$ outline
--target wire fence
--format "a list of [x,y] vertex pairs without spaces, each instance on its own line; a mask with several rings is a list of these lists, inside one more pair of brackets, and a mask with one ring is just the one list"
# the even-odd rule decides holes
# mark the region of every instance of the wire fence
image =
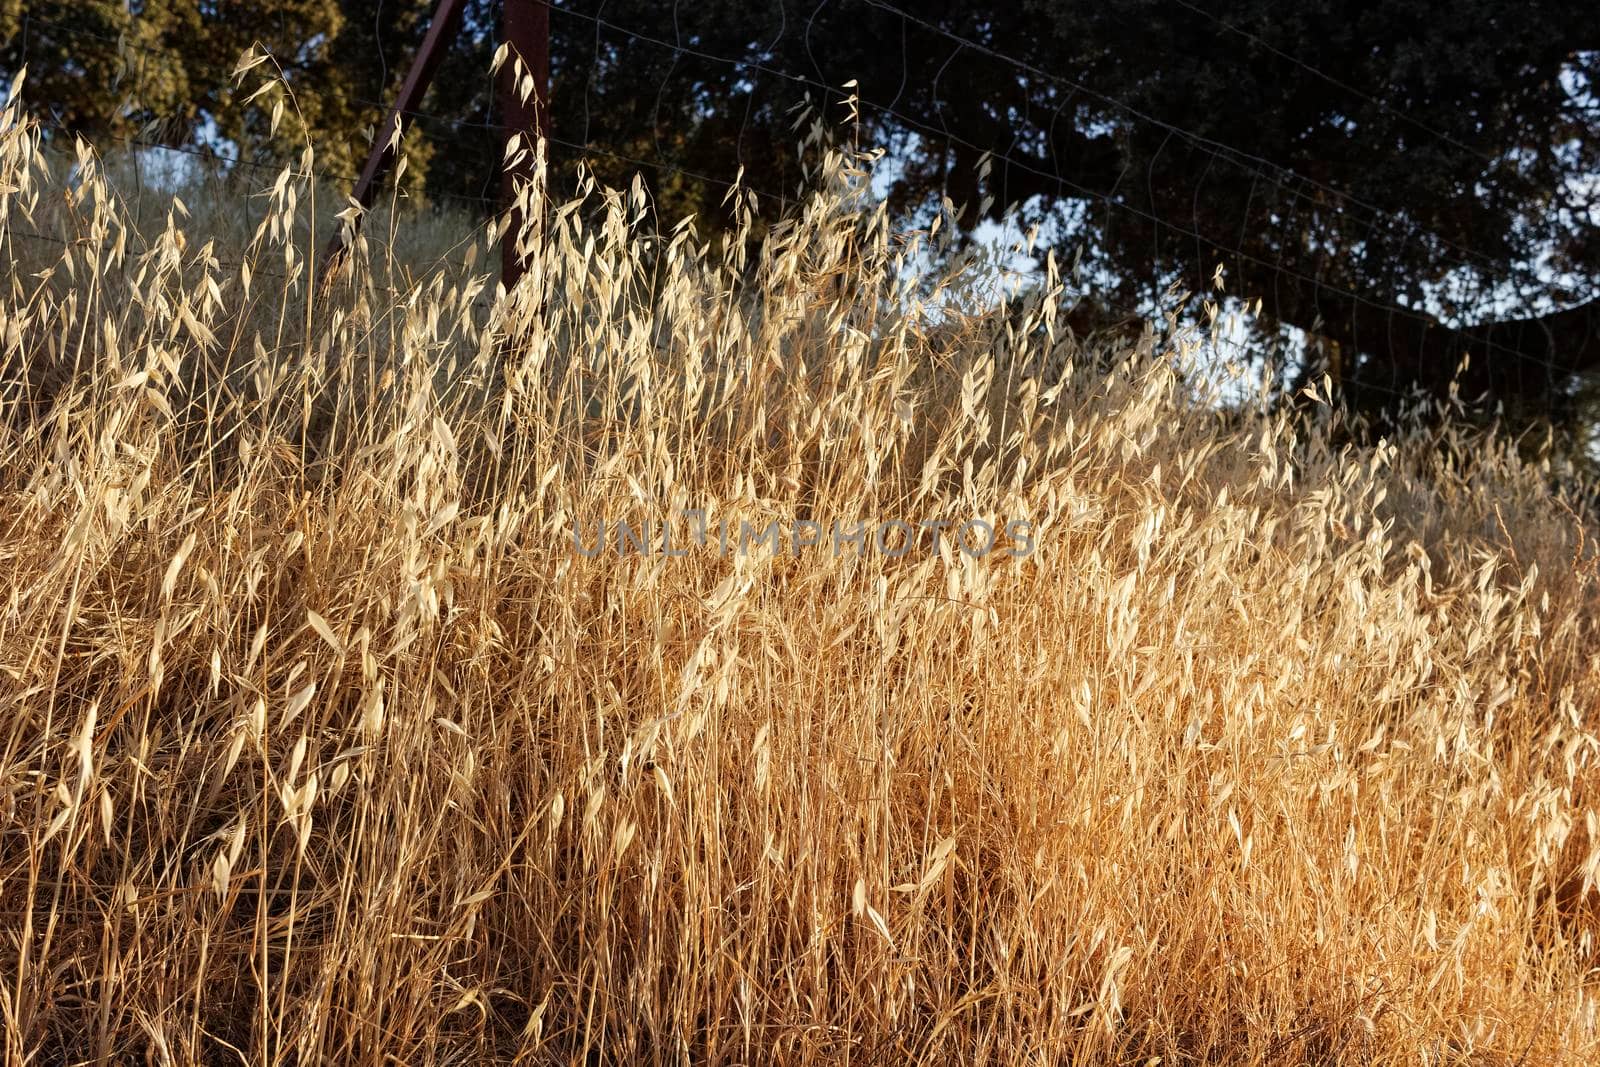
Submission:
[[[729,82],[743,86],[747,103],[734,154],[742,171],[758,86],[774,82],[830,108],[845,105],[879,130],[890,130],[983,160],[998,180],[997,201],[1005,206],[1013,178],[1096,215],[1102,235],[1122,220],[1151,232],[1153,262],[1170,261],[1179,242],[1193,247],[1183,270],[1193,279],[1222,263],[1270,284],[1271,292],[1246,294],[1274,309],[1294,304],[1326,324],[1338,318],[1344,335],[1400,351],[1424,352],[1438,331],[1472,327],[1470,311],[1539,307],[1545,289],[1526,267],[1426,227],[1412,214],[1384,207],[1345,188],[1169,121],[1105,92],[886,0],[820,0],[803,25],[784,21],[774,39],[739,54],[721,54],[681,31],[679,0],[673,3],[674,39],[608,13],[603,2],[534,0],[550,8],[553,36],[592,42],[590,83],[583,86],[585,126],[576,140],[558,128],[548,140],[569,159],[596,159],[723,189],[744,188],[781,211],[797,201],[798,191],[755,187],[740,177],[684,166],[656,136],[653,155],[640,155],[590,138],[593,74],[619,54],[653,53],[666,67],[660,92],[686,60],[727,70]],[[1023,129],[1001,115],[987,144],[950,128],[951,89],[943,83],[956,61],[982,64],[1047,93],[1055,112],[1025,124],[1052,145],[1062,121],[1075,122],[1075,109],[1086,104],[1121,123],[1161,139],[1144,176],[1124,172],[1110,190],[1090,187],[1062,167],[1062,152],[1025,152]],[[949,49],[944,65],[923,85],[903,80],[891,99],[873,99],[829,80],[810,47],[814,24],[830,4],[895,20],[903,50],[914,33]],[[1425,246],[1432,263],[1460,289],[1456,302],[1470,313],[1425,310],[1364,289],[1294,238],[1295,229],[1314,225],[1346,235],[1347,247],[1364,248],[1381,236],[1389,247]],[[1187,0],[1173,3],[1216,24],[1221,32],[1250,42],[1338,90],[1379,109],[1446,148],[1493,166],[1496,160],[1390,102],[1366,92]],[[196,61],[166,48],[107,35],[82,24],[23,14],[22,55],[35,29],[114,47],[137,61],[129,74],[137,89],[149,62],[178,62],[224,86],[232,83],[233,69]],[[139,151],[177,153],[212,165],[278,172],[299,162],[168,138],[122,135],[116,139]],[[1482,331],[1472,341],[1485,355],[1539,370],[1551,395],[1560,391],[1575,371],[1569,360],[1509,345]],[[1181,151],[1195,177],[1188,219],[1158,206],[1156,156]],[[1203,221],[1199,203],[1212,183],[1247,189],[1238,237],[1227,238]],[[505,133],[493,118],[413,110],[402,115],[421,135],[443,140],[464,130]],[[1173,279],[1155,277],[1138,308],[1083,285],[1084,295],[1123,315],[1147,315],[1164,300]],[[1388,382],[1367,367],[1361,388],[1401,397],[1414,391],[1397,360],[1390,360]],[[429,194],[472,210],[493,211],[498,197],[446,191]],[[351,102],[372,110],[374,125],[389,107],[379,91]],[[1244,240],[1254,224],[1279,227],[1284,236],[1265,242]],[[801,51],[811,58],[812,71],[797,70],[774,57]],[[1588,287],[1569,302],[1582,305],[1596,296]],[[928,101],[920,110],[903,103],[910,94]],[[353,184],[354,175],[327,172],[324,177]],[[296,84],[296,94],[315,93],[316,87]]]

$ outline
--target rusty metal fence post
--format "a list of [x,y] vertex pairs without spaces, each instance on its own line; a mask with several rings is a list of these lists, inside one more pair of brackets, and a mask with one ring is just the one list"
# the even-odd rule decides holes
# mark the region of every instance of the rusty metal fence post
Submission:
[[[497,94],[503,149],[509,149],[513,137],[520,138],[515,152],[502,151],[501,204],[510,210],[509,226],[502,237],[502,280],[508,291],[522,275],[525,263],[517,248],[530,227],[539,227],[540,219],[526,217],[520,197],[535,180],[539,152],[545,151],[550,131],[549,98],[550,64],[549,10],[546,0],[503,0],[502,38],[507,51],[497,75]],[[390,106],[352,194],[364,213],[369,210],[398,155],[401,135],[409,117],[417,114],[424,95],[447,50],[461,26],[466,0],[440,0],[425,36],[394,104]],[[336,267],[354,233],[354,226],[336,232],[327,250],[327,274]]]
[[547,152],[550,124],[549,105],[550,57],[549,10],[545,0],[503,0],[502,37],[508,51],[498,73],[497,93],[503,131],[503,144],[509,146],[512,137],[522,134],[517,150],[508,158],[502,157],[502,204],[510,209],[509,227],[502,238],[502,280],[508,292],[522,275],[525,264],[517,245],[525,240],[539,241],[540,219],[525,217],[522,194],[534,182],[538,153]]

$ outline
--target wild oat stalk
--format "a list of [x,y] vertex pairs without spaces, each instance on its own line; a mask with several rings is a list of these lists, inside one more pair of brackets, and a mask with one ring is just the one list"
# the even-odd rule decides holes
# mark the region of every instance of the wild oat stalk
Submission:
[[[905,267],[936,234],[899,234],[860,195],[859,157],[831,156],[827,184],[741,264],[744,232],[711,248],[687,229],[654,233],[639,189],[557,205],[523,288],[501,300],[470,249],[417,274],[367,247],[312,305],[307,179],[292,170],[243,207],[260,229],[224,244],[182,208],[137,227],[91,151],[62,167],[12,107],[0,132],[0,344],[0,709],[0,1038],[7,1063],[1594,1063],[1597,866],[1593,528],[1495,438],[1414,435],[1373,448],[1342,447],[1336,412],[1221,418],[1187,372],[1201,337],[1101,353],[1070,337],[1058,288],[999,312],[959,311],[960,276],[914,279]],[[702,508],[710,521],[1030,520],[1032,555],[846,549],[584,555],[573,528],[657,519]]]

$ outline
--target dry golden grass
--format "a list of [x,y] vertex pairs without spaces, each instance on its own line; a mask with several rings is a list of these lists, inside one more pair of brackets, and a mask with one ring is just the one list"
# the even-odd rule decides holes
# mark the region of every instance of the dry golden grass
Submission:
[[[262,230],[224,248],[179,212],[145,245],[93,159],[47,167],[35,130],[7,110],[0,135],[0,336],[0,821],[0,1055],[7,1063],[1588,1064],[1596,1059],[1595,571],[1588,522],[1495,438],[1415,433],[1374,448],[1343,448],[1335,412],[1221,417],[1185,371],[1199,338],[1099,355],[1045,335],[1064,312],[1048,294],[1011,317],[951,314],[934,330],[921,306],[964,282],[942,277],[918,298],[900,265],[911,241],[852,198],[855,160],[834,158],[832,183],[743,266],[682,232],[659,239],[634,228],[638,196],[600,192],[557,211],[525,290],[495,303],[481,242],[413,282],[369,248],[316,306],[306,302],[306,186],[292,175],[241,208]],[[655,518],[693,506],[745,520],[1031,519],[1034,555],[764,553],[586,557],[573,549],[574,522]]]

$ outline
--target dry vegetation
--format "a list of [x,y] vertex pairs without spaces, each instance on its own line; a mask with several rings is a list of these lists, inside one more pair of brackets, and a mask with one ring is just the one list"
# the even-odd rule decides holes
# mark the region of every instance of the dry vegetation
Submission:
[[[639,196],[598,191],[557,211],[526,287],[499,303],[481,270],[489,235],[408,281],[378,226],[351,271],[307,304],[307,186],[293,175],[230,210],[261,230],[216,243],[177,207],[144,237],[91,155],[48,165],[35,130],[7,110],[0,139],[3,370],[0,381],[0,1057],[9,1063],[1589,1064],[1596,1055],[1595,573],[1584,520],[1503,442],[1424,429],[1377,447],[1343,446],[1335,411],[1220,416],[1187,369],[1203,337],[1095,354],[1058,334],[1058,291],[1000,316],[925,313],[963,278],[907,280],[913,243],[849,193],[856,160],[835,157],[832,188],[770,234],[753,259],[641,228]],[[1031,519],[1033,556],[805,552],[586,557],[573,549],[573,522],[652,518],[695,506],[735,520]]]

